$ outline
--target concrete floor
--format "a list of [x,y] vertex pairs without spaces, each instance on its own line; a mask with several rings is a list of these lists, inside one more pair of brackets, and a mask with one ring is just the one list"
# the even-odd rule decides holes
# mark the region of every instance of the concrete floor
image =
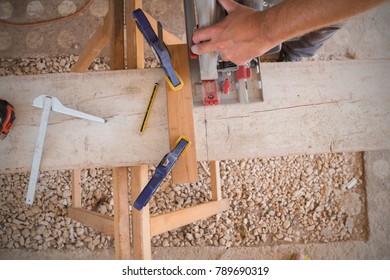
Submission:
[[[389,198],[390,194],[390,151],[365,153],[365,166],[368,214],[370,234],[368,242],[357,241],[328,244],[309,244],[270,246],[251,248],[233,248],[215,247],[153,248],[153,258],[158,259],[288,259],[293,252],[300,251],[308,255],[313,259],[390,259],[390,218],[389,214],[390,206]],[[78,54],[92,34],[96,26],[101,23],[104,16],[107,12],[108,0],[95,0],[91,7],[77,18],[65,22],[39,27],[12,27],[0,25],[0,57],[4,58],[13,57],[28,57]],[[319,53],[317,59],[390,59],[390,3],[386,5],[348,21],[345,27],[326,43]],[[28,8],[27,1],[8,0],[0,2],[0,20],[15,22],[31,22],[60,16],[81,8],[88,0],[61,1],[40,1],[41,7],[35,0],[35,6]],[[179,37],[184,38],[184,21],[182,15],[183,9],[181,0],[162,1],[154,0],[144,0],[144,8],[164,24],[168,29]],[[54,251],[40,252],[29,252],[21,250],[0,250],[0,259],[12,259],[16,258],[31,259],[114,259],[114,250],[101,251],[65,252]],[[64,6],[63,2],[70,2]]]
[[[0,57],[24,58],[29,57],[79,54],[97,26],[102,23],[104,17],[108,11],[108,0],[94,0],[89,8],[76,17],[62,22],[34,27],[17,27],[0,25]],[[345,27],[326,43],[319,53],[320,57],[327,57],[367,59],[390,59],[390,3],[355,18],[348,20]],[[63,16],[80,9],[89,1],[85,0],[77,0],[27,1],[9,0],[0,2],[0,20],[15,23],[28,23],[47,20]],[[143,5],[145,10],[162,22],[163,26],[183,40],[185,39],[185,26],[183,14],[184,10],[182,0],[161,1],[157,0],[144,0]],[[104,49],[103,54],[108,52]]]

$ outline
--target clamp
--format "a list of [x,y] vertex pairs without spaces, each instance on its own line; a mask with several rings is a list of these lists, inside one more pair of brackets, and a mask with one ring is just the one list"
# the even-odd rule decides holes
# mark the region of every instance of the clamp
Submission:
[[158,22],[158,30],[159,36],[157,36],[152,27],[150,23],[141,9],[136,9],[132,14],[137,26],[152,49],[157,59],[160,63],[166,74],[166,79],[168,83],[173,90],[180,90],[183,86],[183,81],[173,68],[169,51],[163,41],[162,30],[162,26],[160,22]]
[[171,170],[175,164],[179,157],[186,149],[190,144],[190,139],[184,136],[180,136],[173,150],[169,153],[165,155],[157,167],[155,173],[135,201],[133,207],[140,211],[146,205],[162,183],[164,179]]

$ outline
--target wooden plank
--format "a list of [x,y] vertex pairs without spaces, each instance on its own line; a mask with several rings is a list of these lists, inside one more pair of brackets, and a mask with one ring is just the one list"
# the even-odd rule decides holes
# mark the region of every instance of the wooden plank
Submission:
[[115,251],[116,259],[130,259],[131,250],[130,245],[130,224],[129,207],[128,194],[129,196],[128,187],[128,171],[127,167],[118,167],[113,169],[113,179],[112,181],[113,185],[114,207],[114,227]]
[[389,79],[384,78],[390,69],[390,61],[334,61],[336,62],[278,63],[261,64],[265,102],[258,104],[251,104],[244,107],[237,105],[233,111],[228,105],[211,108],[204,108],[207,121],[207,142],[209,159],[215,159],[263,157],[303,154],[313,154],[335,152],[351,152],[381,149],[390,146],[390,110]]
[[124,57],[125,59],[124,36],[124,11],[123,0],[119,1],[111,0],[110,3],[110,10],[114,10],[110,14],[112,22],[113,22],[112,27],[110,45],[110,49],[111,53],[110,58],[110,68],[113,70],[121,70],[125,69],[125,62]]
[[[134,208],[132,209],[133,237],[134,259],[142,260],[143,259],[151,259],[151,246],[150,223],[149,204],[147,204],[140,212]],[[131,182],[132,200],[132,204],[141,192],[146,185],[148,181],[148,166],[146,165],[131,167]]]
[[151,227],[151,236],[154,236],[182,226],[186,225],[204,218],[206,218],[224,211],[229,209],[229,199],[223,199],[223,200],[210,202],[175,211],[168,213],[155,216],[151,217],[150,223]]
[[172,180],[173,184],[179,184],[198,181],[198,176],[196,160],[196,156],[194,124],[194,120],[192,108],[192,96],[190,76],[188,60],[188,52],[187,45],[174,45],[168,46],[171,55],[173,67],[180,77],[182,78],[184,85],[182,89],[178,91],[174,91],[169,87],[166,88],[167,98],[168,122],[170,145],[171,149],[173,149],[179,137],[183,135],[187,136],[191,141],[190,145],[176,163],[172,171]]
[[[210,107],[194,107],[197,157],[198,161],[280,156],[311,153],[346,152],[390,149],[390,101],[388,73],[390,69],[390,61],[371,60],[365,61],[338,61],[261,64],[265,102],[245,105],[240,104]],[[16,120],[8,136],[1,142],[0,149],[2,156],[0,163],[0,172],[30,171],[40,118],[41,110],[31,106],[33,98],[44,93],[56,96],[66,106],[105,118],[109,121],[103,125],[51,112],[42,161],[41,170],[54,170],[95,167],[131,166],[141,164],[157,164],[170,149],[168,143],[166,97],[161,93],[165,91],[164,75],[161,69],[149,69],[106,72],[55,74],[19,77],[0,77],[0,92],[2,97],[15,106]],[[140,136],[139,131],[153,86],[157,80],[161,85],[155,101],[147,130]]]
[[72,170],[71,178],[72,190],[72,207],[77,208],[81,208],[82,206],[82,197],[81,178],[81,170],[79,169],[76,169]]
[[92,228],[103,234],[114,236],[114,217],[87,210],[86,209],[70,207],[68,210],[68,216],[84,225]]
[[[156,81],[160,83],[160,93],[165,92],[165,78],[162,70],[158,69],[152,70],[141,70],[114,71],[110,72],[57,74],[33,76],[8,80],[0,77],[0,91],[2,97],[14,105],[16,112],[16,118],[10,134],[3,140],[0,146],[0,150],[3,154],[0,163],[0,170],[30,170],[42,110],[32,106],[33,99],[44,93],[56,96],[66,106],[107,119],[106,125],[79,119],[54,112],[50,114],[49,122],[42,159],[41,170],[56,170],[80,168],[87,168],[93,166],[120,167],[153,162],[157,164],[169,150],[167,126],[166,103],[165,94],[157,94],[148,123],[148,129],[141,135],[139,131],[149,100],[153,86]],[[144,145],[148,146],[148,152],[141,155],[137,151]],[[122,145],[114,146],[117,141],[124,141]],[[119,76],[123,82],[117,84]],[[100,102],[104,103],[104,107],[100,107]],[[121,164],[110,164],[116,161]],[[155,132],[160,136],[157,140]]]
[[211,184],[212,196],[212,200],[215,201],[221,200],[222,198],[221,186],[220,169],[219,161],[210,161]]
[[143,37],[141,33],[136,26],[134,19],[132,17],[132,11],[139,8],[142,8],[142,0],[126,0],[126,27],[127,49],[127,65],[128,69],[144,69],[144,41]]
[[[177,45],[183,44],[187,43],[185,42],[172,33],[171,33],[164,28],[163,31],[163,39],[165,44],[168,45]],[[151,15],[144,11],[145,15],[149,21],[152,27],[156,34],[158,34],[157,23],[157,22]]]
[[[82,52],[81,52],[78,60],[72,68],[72,72],[83,72],[87,71],[89,66],[105,46],[108,42],[110,40],[113,28],[113,9],[109,9],[109,11],[104,20],[103,24],[98,27],[95,32],[87,43],[83,48]],[[115,0],[111,0],[110,7],[114,1]]]

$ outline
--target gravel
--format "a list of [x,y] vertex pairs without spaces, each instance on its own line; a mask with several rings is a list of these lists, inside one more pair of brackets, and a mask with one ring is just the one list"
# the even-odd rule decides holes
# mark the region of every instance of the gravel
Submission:
[[[349,153],[347,154],[333,154],[311,155],[221,161],[222,196],[230,199],[229,211],[151,238],[154,247],[188,246],[259,246],[289,243],[321,243],[355,240],[368,240],[368,229],[362,153]],[[29,173],[0,174],[0,248],[24,248],[34,250],[60,249],[75,250],[82,248],[93,250],[104,249],[113,246],[113,237],[102,234],[67,217],[67,210],[71,203],[71,195],[70,170],[42,172],[38,182],[35,201],[32,207],[27,207],[24,202]],[[150,201],[151,215],[160,214],[206,202],[211,200],[211,181],[208,162],[198,162],[199,182],[180,185],[170,185],[170,177]],[[112,170],[105,168],[95,168],[81,170],[82,194],[82,204],[84,208],[108,215],[113,216]],[[61,72],[70,72],[71,67],[77,60],[78,56],[61,56],[48,58],[0,59],[0,75],[20,75]],[[90,67],[91,71],[108,70],[108,59],[98,57]],[[147,58],[145,62],[146,67],[153,68],[160,66],[154,59]],[[153,174],[155,166],[149,166],[149,177]],[[347,188],[353,179],[357,180],[353,188]]]
[[[255,246],[295,242],[302,243],[333,242],[351,240],[367,240],[367,227],[362,153],[353,154],[333,154],[311,155],[255,159],[220,161],[223,198],[230,198],[230,209],[216,217],[212,217],[161,235],[153,238],[151,243],[155,246]],[[151,214],[157,214],[187,207],[211,200],[210,178],[199,164],[200,182],[196,183],[169,187],[157,193],[150,204]],[[354,189],[346,189],[347,185],[354,177],[358,183]]]

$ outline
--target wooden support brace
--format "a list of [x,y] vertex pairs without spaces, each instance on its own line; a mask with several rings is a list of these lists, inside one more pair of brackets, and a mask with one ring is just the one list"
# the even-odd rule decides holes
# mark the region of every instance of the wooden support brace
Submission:
[[184,83],[183,89],[176,91],[172,90],[169,86],[166,87],[168,115],[168,122],[170,143],[171,149],[173,149],[179,136],[185,135],[190,138],[191,144],[183,155],[179,158],[172,171],[172,180],[173,184],[179,184],[198,181],[198,173],[196,159],[195,138],[191,84],[188,59],[188,50],[187,45],[184,44],[180,45],[174,45],[168,46],[171,56],[173,67],[182,79]]
[[83,72],[87,71],[89,66],[101,51],[110,39],[112,32],[114,23],[113,22],[113,16],[114,10],[112,7],[114,1],[112,0],[110,2],[110,7],[109,11],[104,20],[103,25],[99,26],[94,33],[91,38],[81,52],[78,60],[72,68],[72,72]]
[[76,170],[72,170],[71,178],[72,188],[72,206],[75,208],[81,208],[82,204],[81,202],[82,200],[81,178],[81,170],[79,169],[74,169]]
[[[133,239],[134,259],[151,259],[151,242],[150,225],[149,204],[147,204],[141,211],[137,211],[134,207],[132,212],[133,230]],[[131,176],[132,204],[138,196],[146,185],[148,181],[148,166],[146,165],[131,167]]]
[[[172,33],[169,32],[165,29],[163,29],[163,39],[165,44],[168,45],[174,45],[185,44],[185,42]],[[146,12],[144,11],[145,16],[146,16],[150,23],[152,27],[156,34],[158,34],[157,23],[157,21],[150,15]]]
[[127,167],[118,167],[113,169],[113,181],[114,209],[114,231],[115,247],[116,259],[130,259],[130,223],[128,194],[128,171]]
[[221,188],[220,170],[219,161],[210,161],[211,184],[212,196],[212,200],[214,201],[218,201],[222,199]]
[[151,229],[151,236],[154,236],[182,226],[186,225],[204,218],[206,218],[229,209],[229,199],[223,199],[223,200],[210,202],[175,211],[172,212],[151,217],[150,223]]
[[73,219],[81,223],[82,224],[92,228],[104,234],[114,236],[114,217],[109,216],[105,215],[81,208],[76,208],[72,207],[68,209],[68,216]]
[[124,33],[124,18],[123,1],[110,0],[110,9],[112,12],[107,16],[111,16],[112,25],[110,45],[110,49],[111,53],[110,58],[110,65],[111,69],[116,70],[120,70],[125,69],[125,62]]
[[141,33],[138,29],[136,25],[135,21],[132,17],[132,11],[139,8],[142,8],[142,0],[126,0],[126,25],[127,59],[127,69],[144,69],[144,41],[143,37]]

